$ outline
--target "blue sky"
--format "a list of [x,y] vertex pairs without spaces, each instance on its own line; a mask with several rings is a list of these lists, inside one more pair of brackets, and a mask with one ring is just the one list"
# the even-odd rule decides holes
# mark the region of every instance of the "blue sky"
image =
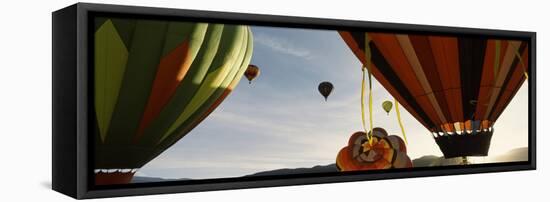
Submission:
[[[254,37],[254,51],[251,63],[260,67],[261,75],[249,85],[245,77],[226,100],[205,120],[177,143],[141,169],[137,175],[154,177],[203,179],[210,178],[236,177],[267,170],[286,168],[309,167],[334,163],[337,152],[344,146],[352,133],[362,130],[361,122],[360,99],[361,65],[340,37],[336,31],[263,27],[254,26],[252,29]],[[527,85],[525,83],[495,126],[498,134],[494,135],[489,155],[500,154],[514,148],[527,146]],[[408,149],[409,156],[414,159],[425,155],[442,155],[428,131],[405,110],[401,110],[403,121],[409,142]],[[380,106],[384,100],[394,100],[378,82],[374,82],[374,127],[383,127],[391,134],[402,135],[394,113],[386,114]],[[323,81],[330,81],[336,87],[326,102],[317,90],[317,85]]]

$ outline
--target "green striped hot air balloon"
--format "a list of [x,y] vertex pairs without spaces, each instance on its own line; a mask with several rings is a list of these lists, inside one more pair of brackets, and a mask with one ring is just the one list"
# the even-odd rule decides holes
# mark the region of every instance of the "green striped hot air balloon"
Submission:
[[94,82],[94,102],[96,121],[95,146],[95,168],[96,184],[128,183],[134,172],[183,137],[212,112],[229,94],[239,82],[251,59],[253,46],[252,35],[249,26],[146,20],[136,20],[109,18],[97,18],[95,23]]

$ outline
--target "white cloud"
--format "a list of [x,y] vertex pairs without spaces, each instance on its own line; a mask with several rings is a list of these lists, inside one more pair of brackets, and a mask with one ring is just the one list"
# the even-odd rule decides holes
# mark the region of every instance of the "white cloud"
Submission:
[[306,59],[311,59],[312,57],[311,52],[308,50],[304,48],[297,47],[294,45],[289,41],[285,39],[267,35],[265,34],[259,33],[254,36],[254,42],[258,44],[263,45],[268,47],[274,51],[289,55]]

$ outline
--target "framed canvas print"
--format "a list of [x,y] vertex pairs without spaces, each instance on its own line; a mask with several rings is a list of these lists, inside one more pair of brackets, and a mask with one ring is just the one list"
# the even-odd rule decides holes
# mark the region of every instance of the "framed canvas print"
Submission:
[[279,16],[78,3],[53,13],[53,189],[76,198],[88,198],[322,183],[524,170],[535,170],[535,112],[535,46],[535,32],[493,30]]

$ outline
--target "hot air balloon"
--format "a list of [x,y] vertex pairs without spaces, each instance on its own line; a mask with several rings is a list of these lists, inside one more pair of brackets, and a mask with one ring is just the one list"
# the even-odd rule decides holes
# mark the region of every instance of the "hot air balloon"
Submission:
[[387,113],[389,116],[389,113],[391,110],[393,106],[392,102],[390,101],[385,101],[382,103],[382,107]]
[[350,138],[347,146],[341,149],[336,158],[336,166],[339,171],[348,171],[369,170],[398,168],[408,168],[412,167],[412,162],[408,156],[405,143],[401,138],[395,135],[388,135],[384,129],[380,128],[374,128],[372,136],[373,140],[371,145],[364,132],[355,132]]
[[94,162],[96,184],[115,184],[128,183],[136,171],[183,137],[212,112],[231,92],[239,82],[251,59],[253,43],[250,28],[246,26],[199,23],[175,22],[148,20],[134,20],[111,18],[101,18],[96,21],[94,63],[95,67],[94,82],[95,133]]
[[527,77],[529,57],[527,41],[492,39],[475,36],[436,36],[411,34],[371,33],[340,31],[339,33],[351,50],[363,64],[372,64],[372,74],[391,95],[434,135],[435,140],[446,158],[473,156],[486,156],[490,145],[490,141],[494,131],[493,125],[514,96]]
[[251,81],[257,77],[258,75],[259,77],[260,72],[259,68],[256,65],[250,64],[246,70],[244,74],[247,79],[248,79],[249,83],[250,85],[251,83]]
[[329,81],[325,81],[323,82],[322,82],[318,85],[318,89],[321,94],[325,99],[325,101],[326,101],[328,97],[331,93],[334,87],[333,87],[332,83],[328,82]]

